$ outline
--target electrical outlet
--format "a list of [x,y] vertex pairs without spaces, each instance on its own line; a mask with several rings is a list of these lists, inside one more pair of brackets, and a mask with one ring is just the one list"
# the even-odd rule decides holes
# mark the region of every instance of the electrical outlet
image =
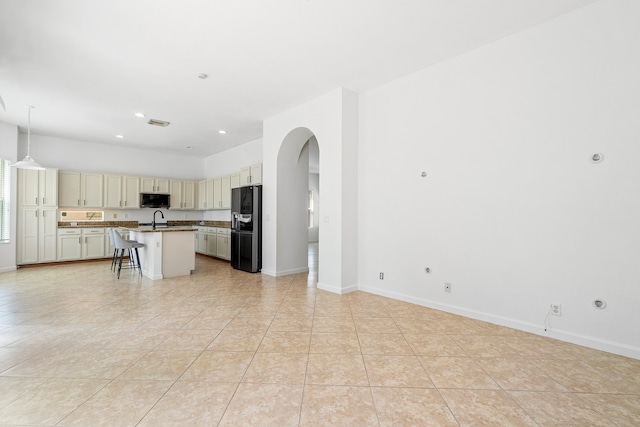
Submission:
[[384,280],[384,273],[382,272],[379,273],[379,278],[380,280]]
[[556,304],[552,303],[551,306],[551,314],[553,315],[560,316],[562,315],[561,310],[561,304]]
[[444,286],[444,291],[450,293],[451,291],[451,284],[449,283],[445,283]]

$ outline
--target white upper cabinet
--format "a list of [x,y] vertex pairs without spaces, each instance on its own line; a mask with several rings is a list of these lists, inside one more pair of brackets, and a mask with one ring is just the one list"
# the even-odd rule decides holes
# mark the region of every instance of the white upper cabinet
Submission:
[[221,209],[222,205],[222,178],[220,177],[214,179],[213,188],[213,209]]
[[182,192],[182,197],[183,209],[188,210],[194,210],[196,206],[195,205],[195,196],[196,188],[195,190],[196,183],[193,181],[183,181]]
[[104,208],[113,208],[130,209],[139,208],[139,196],[140,190],[138,177],[131,176],[109,175],[104,175]]
[[104,177],[102,174],[90,173],[81,173],[81,183],[82,207],[99,208],[103,206],[103,181]]
[[122,199],[123,203],[122,208],[129,209],[135,209],[139,208],[140,204],[140,182],[139,177],[135,176],[124,176],[122,180]]
[[144,193],[157,193],[170,194],[170,180],[162,178],[152,178],[144,177],[140,178],[141,186],[140,190]]
[[170,182],[170,209],[182,209],[182,181],[172,180]]
[[221,209],[231,209],[231,176],[224,176],[221,180]]
[[250,166],[247,166],[240,169],[240,186],[243,186],[250,185],[251,174],[251,170]]
[[251,184],[255,185],[256,184],[262,184],[262,164],[255,164],[250,167],[251,171]]
[[207,180],[203,180],[198,182],[198,186],[197,197],[198,201],[197,210],[210,210],[214,209],[214,179],[209,179]]
[[188,181],[170,180],[170,205],[172,209],[193,210],[195,209],[195,181]]
[[240,173],[238,172],[230,175],[230,186],[233,190],[233,188],[238,188],[241,186],[240,183]]
[[19,195],[19,202],[20,206],[25,206],[56,207],[58,203],[57,199],[58,193],[58,169],[34,170],[18,169]]
[[196,198],[197,209],[202,210],[206,209],[206,180],[200,180],[202,181],[198,181],[197,185]]
[[231,201],[231,176],[222,176],[214,179],[213,188],[213,209],[230,209]]
[[254,165],[248,166],[241,168],[239,176],[240,186],[244,186],[260,184],[262,183],[262,164],[256,164]]
[[59,193],[58,191],[59,206],[64,207],[81,207],[81,181],[80,172],[60,171],[59,174]]
[[103,207],[103,187],[104,175],[96,173],[85,173],[66,171],[60,171],[58,178],[58,201],[60,207],[76,207],[99,208]]
[[104,194],[104,208],[122,208],[122,176],[118,175],[104,175],[104,183],[105,187]]

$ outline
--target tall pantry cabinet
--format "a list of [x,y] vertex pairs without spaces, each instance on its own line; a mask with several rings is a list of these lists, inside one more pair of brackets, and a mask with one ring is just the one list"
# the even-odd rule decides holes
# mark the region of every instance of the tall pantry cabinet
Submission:
[[47,262],[54,262],[57,258],[57,243],[58,169],[36,170],[18,169],[18,212],[17,235],[17,264],[24,264]]

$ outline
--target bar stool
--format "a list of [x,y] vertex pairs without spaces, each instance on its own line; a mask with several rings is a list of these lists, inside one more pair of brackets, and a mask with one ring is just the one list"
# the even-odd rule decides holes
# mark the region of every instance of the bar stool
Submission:
[[[114,272],[118,262],[118,248],[116,248],[115,240],[114,239],[113,235],[116,234],[120,235],[119,234],[115,228],[107,228],[111,246],[114,247],[114,251],[112,255],[112,259],[111,270]],[[129,264],[131,264],[133,260],[131,250],[129,250]],[[125,239],[125,241],[129,241],[127,240]]]
[[[125,266],[124,268],[137,268],[142,276],[139,254],[138,249],[145,247],[145,245],[136,241],[125,240],[114,230],[112,230],[111,235],[113,237],[114,245],[116,249],[115,252],[117,257],[117,251],[120,250],[120,254],[117,273],[118,280],[120,276],[120,272],[122,268],[122,264],[125,250],[129,250],[129,267]],[[134,261],[132,250],[135,250],[136,257]]]
[[117,262],[117,258],[118,250],[115,246],[115,242],[114,240],[113,233],[117,233],[117,232],[114,228],[109,228],[107,229],[110,241],[111,246],[114,247],[114,251],[112,255],[112,259],[111,270],[113,271],[115,270],[115,266]]

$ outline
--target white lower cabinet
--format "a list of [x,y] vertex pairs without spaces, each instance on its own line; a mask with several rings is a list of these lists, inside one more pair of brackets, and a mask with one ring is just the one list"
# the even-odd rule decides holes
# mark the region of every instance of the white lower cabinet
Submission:
[[196,230],[196,252],[203,254],[208,255],[227,260],[230,260],[230,229],[211,227],[198,227]]
[[104,228],[86,228],[82,230],[82,242],[83,246],[82,251],[82,259],[105,258],[105,240],[106,236]]
[[207,237],[208,233],[204,229],[204,227],[202,227],[198,229],[197,234],[197,250],[196,252],[203,254],[207,254],[206,249],[207,251]]
[[213,232],[208,232],[206,235],[206,253],[209,255],[216,256],[217,252],[217,245],[216,234]]
[[216,236],[217,243],[216,256],[223,259],[228,260],[230,259],[230,229],[218,228]]
[[105,241],[106,237],[105,228],[75,228],[71,229],[61,228],[58,231],[58,261],[105,258]]
[[57,250],[58,254],[58,261],[77,260],[82,258],[82,233],[81,229],[58,229],[58,246]]

